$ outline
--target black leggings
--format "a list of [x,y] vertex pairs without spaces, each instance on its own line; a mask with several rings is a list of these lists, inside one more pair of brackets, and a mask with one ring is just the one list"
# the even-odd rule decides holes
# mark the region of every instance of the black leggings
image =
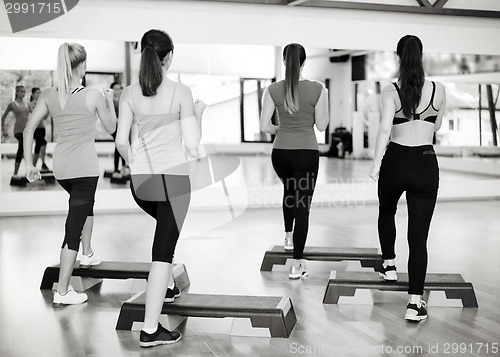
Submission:
[[98,177],[82,177],[80,178],[57,180],[62,187],[70,194],[69,203],[69,208],[65,226],[65,237],[62,246],[63,249],[67,243],[68,249],[78,251],[83,227],[87,218],[94,215],[93,210],[96,189],[97,187]]
[[16,153],[15,162],[21,163],[20,162],[22,161],[23,157],[23,133],[21,132],[17,133],[15,133],[15,137],[18,141],[18,148]]
[[166,175],[157,174],[153,175],[143,175],[137,174],[131,176],[131,191],[134,199],[140,208],[156,220],[156,226],[152,250],[152,261],[159,261],[168,263],[172,263],[175,249],[181,230],[189,208],[191,187],[189,178],[188,176]]
[[41,147],[45,146],[47,143],[46,139],[45,141],[46,129],[44,128],[36,128],[34,134],[35,144],[35,148],[34,152],[35,154],[39,154],[41,149]]
[[319,161],[319,151],[315,150],[295,150],[273,149],[271,158],[274,169],[284,186],[284,192],[282,205],[285,229],[286,233],[293,231],[293,240],[294,246],[293,259],[302,259],[308,231],[310,207],[318,173]]
[[408,271],[409,275],[409,294],[422,295],[426,273],[428,256],[426,247],[429,229],[437,197],[439,181],[439,170],[437,160],[432,145],[409,147],[390,142],[382,161],[379,177],[378,188],[379,206],[378,229],[383,260],[396,258],[395,247],[396,233],[395,216],[399,199],[406,190],[406,195],[408,214],[408,225],[407,238],[409,246]]

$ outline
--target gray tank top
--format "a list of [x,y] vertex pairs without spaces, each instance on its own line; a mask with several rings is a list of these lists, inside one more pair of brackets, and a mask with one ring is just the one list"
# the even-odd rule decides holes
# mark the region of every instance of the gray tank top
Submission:
[[24,101],[21,105],[17,102],[13,100],[12,110],[14,114],[15,118],[14,130],[14,134],[21,133],[23,133],[24,130],[28,120],[30,111],[28,106]]
[[269,86],[269,92],[278,110],[279,122],[279,126],[274,143],[273,148],[293,150],[298,149],[319,150],[313,126],[315,122],[315,108],[322,91],[322,85],[317,82],[307,80],[303,80],[298,83],[299,110],[292,115],[284,108],[285,88],[285,82],[281,81],[274,83]]
[[86,100],[88,89],[81,87],[69,96],[65,109],[61,109],[58,98],[58,91],[54,88],[48,89],[49,93],[48,108],[50,114],[53,118],[58,135],[54,153],[53,170],[56,179],[68,179],[82,177],[95,177],[100,175],[97,153],[95,147],[95,140],[97,116],[95,112],[90,112],[87,107]]
[[184,164],[186,160],[182,144],[182,133],[180,117],[181,113],[171,111],[173,106],[177,84],[175,87],[170,101],[169,112],[158,114],[143,114],[137,113],[135,107],[134,96],[138,96],[142,95],[140,87],[137,83],[131,86],[134,117],[134,121],[137,125],[137,138],[132,138],[132,143],[130,149],[130,166],[132,174],[158,174],[167,173],[169,169]]

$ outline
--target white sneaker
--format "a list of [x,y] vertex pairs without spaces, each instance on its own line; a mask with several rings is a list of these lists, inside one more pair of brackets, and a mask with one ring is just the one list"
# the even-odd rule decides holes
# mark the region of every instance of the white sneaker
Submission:
[[63,295],[56,291],[54,295],[53,302],[52,306],[55,308],[59,308],[65,305],[81,304],[87,301],[88,297],[85,293],[78,293],[74,290],[72,286],[69,285],[67,293]]
[[92,266],[98,265],[102,262],[95,254],[93,252],[91,256],[89,256],[82,254],[80,261],[80,268],[85,268],[83,269],[89,268]]
[[122,167],[121,173],[123,177],[129,177],[131,175],[131,171],[129,167],[126,165]]
[[298,279],[302,277],[307,277],[308,275],[306,268],[305,262],[301,260],[298,266],[295,265],[295,262],[290,269],[289,278],[292,279]]
[[284,244],[284,250],[287,251],[293,251],[294,248],[293,243],[293,238],[291,237],[285,237]]

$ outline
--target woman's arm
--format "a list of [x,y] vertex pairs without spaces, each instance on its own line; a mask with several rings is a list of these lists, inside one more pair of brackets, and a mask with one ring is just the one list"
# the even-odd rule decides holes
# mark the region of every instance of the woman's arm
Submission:
[[325,130],[329,124],[330,119],[329,115],[328,102],[328,93],[325,87],[322,85],[322,90],[319,98],[317,103],[315,107],[315,122],[317,129],[321,132]]
[[4,129],[5,119],[9,113],[13,108],[12,107],[12,103],[13,102],[9,103],[4,113],[1,118],[1,123],[2,133],[4,133]]
[[98,112],[97,113],[106,131],[110,134],[114,133],[116,129],[116,124],[117,120],[113,102],[113,91],[110,89],[103,89],[104,97],[99,91],[95,90],[90,90],[88,94],[90,98],[90,107],[96,109],[92,109]]
[[444,113],[446,105],[446,92],[444,87],[441,83],[437,82],[436,83],[437,87],[437,91],[438,97],[442,98],[442,102],[436,118],[435,127],[434,131],[437,132],[440,128],[442,124],[442,120]]
[[181,92],[180,105],[180,119],[183,141],[189,156],[198,157],[198,148],[201,138],[201,115],[203,111],[197,108],[198,114],[195,114],[195,106],[193,102],[193,97],[189,87],[182,85],[180,88]]
[[35,179],[40,178],[40,174],[33,164],[32,151],[34,131],[43,119],[48,113],[48,108],[46,100],[46,96],[42,94],[39,98],[36,105],[31,114],[24,129],[23,134],[23,147],[26,171],[26,178],[32,183]]
[[133,112],[130,106],[131,95],[130,86],[124,89],[120,98],[119,107],[119,111],[120,115],[119,117],[116,136],[115,143],[117,149],[120,154],[125,160],[128,166],[129,164],[129,160],[128,156],[130,145],[130,134],[133,122]]
[[196,118],[197,123],[200,133],[201,136],[202,134],[202,116],[204,111],[206,107],[206,105],[202,100],[198,99],[197,98],[194,102],[194,114]]
[[382,95],[382,116],[377,135],[375,146],[375,152],[372,167],[369,176],[374,180],[378,179],[382,159],[391,134],[393,117],[396,110],[396,105],[394,99],[394,86],[388,86],[384,88]]
[[275,104],[269,92],[267,87],[263,96],[262,105],[262,109],[260,119],[260,128],[261,132],[270,134],[275,135],[279,127],[271,123],[271,120],[275,110]]

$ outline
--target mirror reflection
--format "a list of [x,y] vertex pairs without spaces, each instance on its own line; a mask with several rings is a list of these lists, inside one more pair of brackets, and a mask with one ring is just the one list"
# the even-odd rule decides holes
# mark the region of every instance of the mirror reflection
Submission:
[[[272,142],[273,137],[258,130],[263,90],[284,75],[279,53],[281,49],[270,46],[206,45],[180,44],[176,49],[170,77],[191,87],[194,97],[202,98],[209,106],[204,115],[204,130],[203,143],[214,152],[227,152],[247,144],[255,144],[247,151],[252,154],[265,152],[261,145]],[[340,108],[346,112],[323,133],[315,133],[323,156],[346,158],[371,158],[380,114],[380,89],[397,78],[397,58],[394,52],[354,51],[308,48],[308,64],[305,68],[305,76],[324,84],[330,91],[330,109]],[[15,38],[17,53],[30,53],[35,45],[44,51],[39,51],[36,59],[13,55],[0,59],[0,111],[2,118],[0,171],[2,192],[43,190],[61,190],[51,175],[53,149],[58,136],[50,116],[44,119],[35,133],[34,160],[44,174],[44,180],[26,185],[24,178],[24,169],[19,152],[21,132],[39,95],[54,84],[55,55],[57,46],[65,40]],[[442,128],[435,137],[436,150],[440,156],[462,156],[465,147],[472,156],[492,156],[488,150],[499,145],[495,109],[499,94],[500,60],[499,56],[424,53],[424,68],[428,76],[444,83],[449,98]],[[122,88],[136,79],[140,55],[136,42],[82,41],[91,55],[82,85],[96,89],[109,88],[114,89],[116,110]],[[102,176],[97,189],[128,188],[129,171],[116,150],[113,136],[108,134],[98,120],[96,142]],[[339,95],[334,83],[338,80],[335,65],[348,64],[350,91]],[[353,129],[362,134],[361,144],[353,147]],[[15,40],[3,37],[2,42]],[[345,89],[345,78],[340,86]]]

